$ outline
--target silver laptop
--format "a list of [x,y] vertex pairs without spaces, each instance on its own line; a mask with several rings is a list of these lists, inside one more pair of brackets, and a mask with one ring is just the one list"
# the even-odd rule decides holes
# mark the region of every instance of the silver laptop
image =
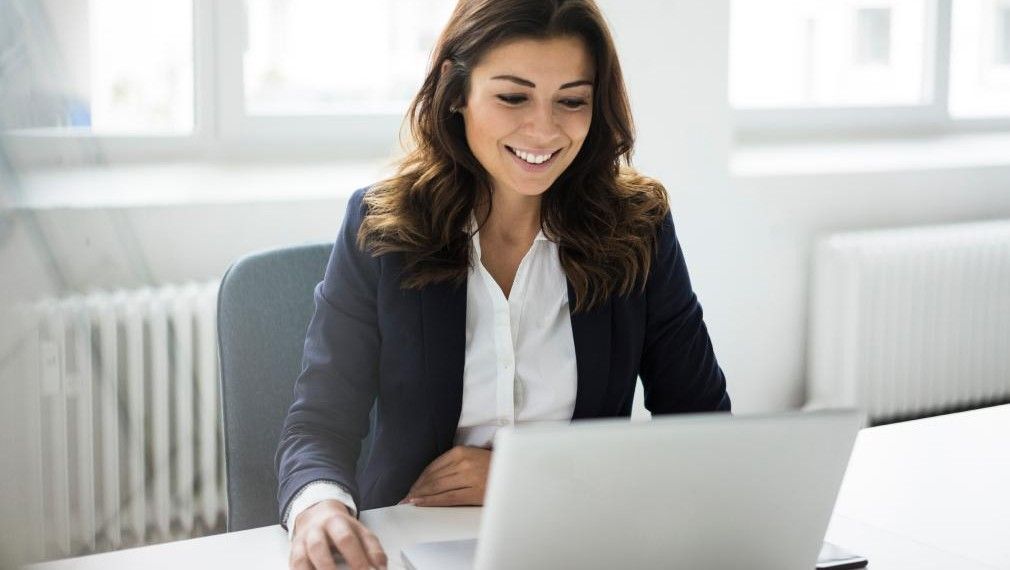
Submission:
[[866,417],[854,409],[744,416],[713,414],[666,416],[643,422],[620,420],[589,420],[574,423],[503,428],[497,433],[478,539],[418,544],[402,550],[403,561],[410,570],[549,568],[649,568],[813,570],[857,433]]

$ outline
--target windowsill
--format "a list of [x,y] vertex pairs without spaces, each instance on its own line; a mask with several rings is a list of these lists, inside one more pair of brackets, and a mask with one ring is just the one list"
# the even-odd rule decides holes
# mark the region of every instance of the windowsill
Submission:
[[731,154],[730,171],[734,177],[782,177],[827,174],[882,173],[1002,167],[1010,169],[1010,132],[994,133],[973,133],[880,140],[824,141],[765,144],[750,143],[738,146]]
[[[388,160],[304,161],[263,163],[241,162],[183,162],[41,169],[20,171],[20,191],[14,193],[13,207],[38,209],[59,208],[106,208],[315,200],[344,200],[355,190],[391,174]],[[730,157],[730,173],[737,178],[760,178],[871,173],[925,172],[958,169],[979,170],[1004,169],[1010,172],[1010,133],[973,133],[967,134],[882,140],[796,142],[768,144],[749,143],[735,148]]]
[[185,162],[43,169],[23,171],[19,174],[20,189],[15,196],[13,206],[34,209],[65,208],[105,208],[314,200],[345,199],[355,190],[388,175],[385,161],[362,160],[334,162],[243,163]]

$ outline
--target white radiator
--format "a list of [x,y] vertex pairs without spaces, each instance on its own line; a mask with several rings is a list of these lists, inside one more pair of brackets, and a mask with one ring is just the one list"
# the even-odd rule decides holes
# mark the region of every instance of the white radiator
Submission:
[[1010,401],[1010,220],[941,226],[846,233],[829,236],[817,243],[811,297],[811,329],[808,368],[808,408],[853,405],[866,410],[873,424]]
[[223,531],[225,507],[224,466],[220,423],[216,323],[216,283],[79,296],[43,302],[33,311],[40,368],[38,388],[32,395],[33,417],[38,417],[36,471],[40,475],[42,543],[34,549],[48,559],[160,542]]

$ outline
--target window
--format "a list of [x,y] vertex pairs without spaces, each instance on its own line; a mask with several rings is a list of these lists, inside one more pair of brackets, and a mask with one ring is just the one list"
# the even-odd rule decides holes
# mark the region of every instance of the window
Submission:
[[278,149],[280,144],[294,153],[314,149],[327,156],[356,157],[387,156],[398,147],[398,135],[408,102],[421,84],[436,37],[450,16],[455,0],[370,0],[366,2],[341,0],[218,0],[217,94],[218,139],[231,148],[260,146]]
[[335,2],[331,0],[247,0],[247,42],[244,58],[244,99],[247,111],[250,115],[283,115],[373,113],[402,113],[423,79],[429,52],[441,27],[448,18],[452,3],[442,0]]
[[741,108],[906,104],[921,104],[928,95],[923,89],[926,6],[925,0],[866,3],[845,1],[823,2],[784,0],[764,0],[760,2],[741,0],[732,5],[731,102]]
[[955,0],[952,26],[950,111],[954,117],[1010,116],[1010,0]]
[[16,32],[11,45],[0,44],[5,57],[0,70],[13,89],[0,91],[0,121],[10,147],[24,146],[28,162],[59,147],[92,146],[108,157],[160,158],[201,154],[311,154],[314,150],[335,157],[387,156],[396,143],[404,112],[423,79],[436,36],[450,16],[456,0],[12,0],[0,3],[0,20]]
[[730,97],[742,139],[748,136],[839,133],[906,134],[913,132],[941,132],[968,129],[1010,129],[1010,0],[733,0],[731,6]]
[[33,30],[51,30],[52,41],[28,43],[28,33],[11,53],[23,54],[22,62],[31,76],[28,81],[10,82],[13,93],[7,94],[5,126],[18,129],[52,129],[90,134],[123,134],[188,133],[194,128],[192,4],[177,0],[45,0],[41,2],[13,2],[1,11],[17,25],[29,26]]

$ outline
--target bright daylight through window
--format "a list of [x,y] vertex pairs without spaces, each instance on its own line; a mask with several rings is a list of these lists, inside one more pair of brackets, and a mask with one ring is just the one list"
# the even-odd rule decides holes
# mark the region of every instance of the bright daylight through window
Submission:
[[954,0],[954,9],[952,31],[950,108],[952,115],[959,117],[1010,116],[1010,0]]
[[[732,2],[730,100],[736,109],[773,109],[928,105],[935,100],[948,100],[947,112],[953,118],[1010,116],[1010,0],[736,0]],[[939,73],[933,72],[937,58],[949,58],[949,81],[938,82]],[[949,42],[943,41],[949,31]]]
[[4,13],[25,29],[46,30],[55,37],[55,42],[20,46],[30,57],[12,58],[13,62],[34,60],[39,63],[29,69],[40,76],[10,87],[4,102],[6,109],[19,109],[17,116],[5,116],[4,124],[11,129],[55,129],[86,134],[174,134],[191,132],[194,125],[193,7],[191,2],[175,0],[41,0],[30,2],[14,2]]
[[791,0],[738,0],[732,3],[731,40],[731,99],[735,107],[783,107],[918,104],[925,100],[924,79],[926,45],[927,2],[923,0],[882,2]]
[[440,28],[450,15],[455,0],[371,0],[367,2],[323,0],[246,0],[246,13],[248,27],[244,66],[245,110],[252,115],[343,114],[380,112],[401,114],[423,79],[431,47]]

